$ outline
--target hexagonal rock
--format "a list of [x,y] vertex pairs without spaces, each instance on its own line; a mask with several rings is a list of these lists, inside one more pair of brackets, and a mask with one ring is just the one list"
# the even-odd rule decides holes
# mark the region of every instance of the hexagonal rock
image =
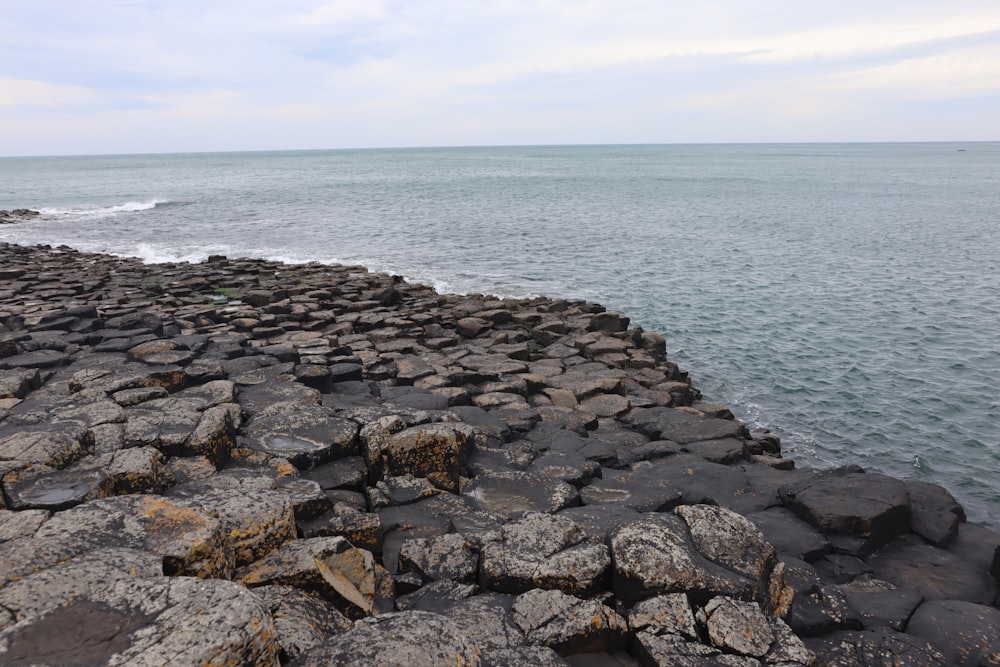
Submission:
[[40,464],[58,468],[63,468],[88,453],[92,446],[89,436],[82,424],[75,422],[53,422],[42,425],[35,425],[0,436],[0,461],[6,460]]
[[371,552],[355,548],[343,537],[322,537],[317,538],[294,540],[273,551],[264,558],[237,571],[234,578],[251,588],[271,584],[288,585],[319,593],[333,603],[342,614],[355,619],[375,613],[376,579],[375,564]]
[[201,420],[202,414],[188,403],[172,398],[149,400],[134,408],[130,408],[126,411],[128,418],[124,434],[126,447],[152,446],[170,455],[178,455]]
[[232,570],[232,553],[226,548],[218,519],[159,496],[129,495],[92,501],[53,515],[35,534],[35,540],[56,540],[65,549],[78,553],[100,546],[124,546],[148,551],[162,556],[164,564],[170,574],[210,577],[227,577]]
[[478,509],[512,518],[518,517],[530,512],[540,512],[553,513],[577,503],[579,494],[576,488],[565,482],[540,475],[514,471],[489,471],[483,470],[470,482],[462,486],[461,495]]
[[478,570],[478,555],[473,549],[473,545],[464,537],[456,532],[432,538],[416,538],[404,540],[400,548],[398,569],[400,573],[415,572],[425,581],[448,580],[470,583],[475,580]]
[[775,550],[764,538],[759,529],[745,517],[723,507],[708,505],[683,505],[675,508],[674,513],[682,518],[688,525],[691,537],[698,551],[708,559],[753,581],[764,581],[770,574],[776,562]]
[[473,430],[471,426],[458,423],[439,423],[416,426],[391,434],[377,443],[377,449],[371,446],[375,440],[369,440],[366,455],[370,469],[375,467],[381,477],[410,475],[427,478],[438,487],[453,492],[457,492],[461,476],[472,444]]
[[335,416],[334,411],[323,406],[304,403],[276,403],[261,409],[254,415],[246,429],[247,446],[255,450],[285,458],[298,468],[308,468],[332,459],[357,453],[357,439],[358,427],[354,422]]
[[967,519],[964,510],[947,490],[938,485],[926,482],[912,480],[904,482],[911,501],[911,529],[933,545],[943,547],[949,545],[958,535],[959,524]]
[[686,593],[673,593],[646,599],[636,604],[628,613],[628,626],[634,632],[648,631],[655,635],[675,635],[695,642],[700,638],[694,615]]
[[534,589],[517,597],[512,608],[513,620],[523,631],[529,643],[551,647],[561,655],[613,651],[625,644],[628,630],[627,622],[612,609],[596,600],[585,600],[554,590]]
[[296,524],[290,501],[287,495],[275,490],[263,489],[219,489],[177,499],[178,506],[190,507],[221,521],[224,539],[233,556],[235,566],[239,567],[258,560],[296,536]]
[[321,596],[295,587],[274,585],[255,588],[254,592],[260,597],[265,606],[270,612],[275,624],[277,639],[283,661],[291,660],[332,636],[347,631],[353,626],[353,622],[341,614]]
[[881,474],[857,472],[847,469],[821,473],[814,478],[781,492],[781,498],[784,505],[823,532],[858,536],[867,540],[863,550],[869,552],[889,542],[895,537],[910,530],[910,500],[904,482]]
[[[100,550],[85,562],[71,561],[53,570],[44,571],[2,590],[5,607],[16,594],[22,599],[30,597],[18,588],[36,589],[30,609],[22,606],[19,611],[20,621],[0,632],[0,663],[9,664],[103,664],[123,667],[141,664],[191,664],[224,666],[236,664],[279,665],[274,623],[258,597],[240,585],[227,581],[155,576],[151,571],[138,572],[132,563],[126,575],[107,562],[123,560],[115,554]],[[34,578],[44,578],[43,586],[35,586]]]
[[483,536],[480,561],[480,580],[483,587],[501,592],[520,593],[534,588],[557,589],[567,593],[585,595],[601,589],[605,585],[607,571],[611,562],[607,547],[597,539],[589,537],[581,527],[564,516],[543,514],[530,514],[521,519],[507,524]]
[[950,664],[963,667],[1000,664],[1000,611],[995,607],[954,600],[943,600],[923,603],[911,617],[906,629],[909,634],[929,640],[948,660]]
[[95,458],[95,463],[104,469],[112,479],[114,487],[113,494],[118,495],[137,493],[158,493],[170,487],[176,482],[163,454],[153,447],[135,447],[121,450]]
[[680,444],[728,438],[743,438],[749,435],[747,429],[738,422],[715,418],[704,418],[679,409],[664,407],[655,407],[631,412],[625,419],[626,424],[653,440],[669,440]]
[[3,476],[3,488],[10,508],[15,510],[30,509],[62,510],[92,500],[109,497],[112,493],[114,481],[105,471],[99,469],[79,470],[54,470],[45,466],[31,466]]
[[810,562],[815,561],[831,551],[830,541],[810,525],[800,519],[789,510],[782,507],[776,507],[764,511],[747,514],[746,517],[759,528],[767,541],[774,546],[777,551]]
[[726,651],[759,658],[766,654],[774,641],[774,637],[766,617],[756,602],[746,602],[720,596],[711,600],[705,607],[708,635],[712,643],[717,647]]
[[611,533],[610,542],[614,568],[612,579],[615,596],[629,606],[644,598],[667,593],[688,593],[695,601],[708,599],[717,595],[726,595],[745,600],[753,600],[766,583],[750,579],[712,563],[700,555],[691,540],[686,524],[679,517],[668,515],[658,515],[625,524]]
[[458,631],[451,620],[439,614],[423,611],[406,611],[385,614],[356,623],[352,629],[336,636],[302,654],[293,665],[297,667],[325,667],[338,664],[343,667],[370,667],[374,665],[426,665],[464,667],[478,667],[482,664],[480,648]]

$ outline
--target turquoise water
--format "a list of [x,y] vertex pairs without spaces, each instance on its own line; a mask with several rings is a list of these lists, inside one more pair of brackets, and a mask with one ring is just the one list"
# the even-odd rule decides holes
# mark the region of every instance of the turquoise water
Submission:
[[472,148],[0,159],[0,208],[28,207],[43,210],[43,220],[0,227],[0,242],[65,244],[86,250],[141,256],[148,261],[197,260],[216,253],[300,261],[349,262],[398,273],[446,291],[584,297],[625,312],[643,327],[665,333],[671,357],[688,370],[707,399],[728,404],[743,419],[781,434],[786,452],[805,465],[859,464],[868,469],[943,484],[960,498],[972,519],[1000,525],[1000,175],[1000,143],[957,144],[751,145]]

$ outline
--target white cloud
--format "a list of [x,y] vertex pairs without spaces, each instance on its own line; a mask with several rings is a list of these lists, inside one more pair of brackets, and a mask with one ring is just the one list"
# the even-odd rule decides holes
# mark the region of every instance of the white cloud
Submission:
[[100,99],[100,95],[96,91],[80,86],[21,79],[0,78],[0,107],[14,107],[56,109],[63,107],[76,107],[96,104]]
[[[437,143],[512,143],[566,141],[760,140],[766,122],[766,139],[845,138],[857,127],[892,127],[886,118],[905,117],[916,138],[949,138],[967,98],[977,98],[981,138],[1000,137],[1000,108],[987,113],[1000,97],[1000,6],[993,0],[885,0],[845,0],[821,5],[788,0],[753,3],[719,0],[682,4],[650,0],[508,0],[474,3],[445,0],[142,0],[68,5],[60,0],[34,0],[30,3],[7,3],[0,22],[7,44],[0,68],[0,155],[66,135],[40,132],[18,109],[40,109],[66,127],[85,123],[96,153],[106,141],[110,150],[142,150],[142,138],[173,133],[188,140],[245,142],[245,147],[316,146]],[[955,117],[913,114],[914,104],[956,99]],[[122,124],[136,129],[127,141],[140,141],[133,147],[111,147],[125,141]],[[157,131],[142,133],[143,122]]]

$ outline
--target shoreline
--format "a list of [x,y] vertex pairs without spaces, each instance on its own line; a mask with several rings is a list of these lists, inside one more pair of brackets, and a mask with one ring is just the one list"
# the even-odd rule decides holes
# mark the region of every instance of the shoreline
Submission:
[[[683,656],[740,664],[852,664],[851,657],[883,651],[916,664],[976,664],[977,656],[1000,655],[998,591],[1000,533],[964,521],[964,511],[944,488],[845,467],[830,471],[798,470],[768,433],[749,433],[724,406],[704,404],[684,373],[668,360],[663,336],[631,327],[627,317],[584,301],[445,295],[361,268],[215,257],[198,264],[155,264],[79,251],[0,244],[0,470],[3,488],[0,604],[10,615],[0,626],[0,654],[25,660],[39,655],[31,637],[65,628],[68,600],[123,627],[120,642],[87,659],[152,656],[134,619],[205,614],[209,599],[226,600],[243,615],[200,639],[165,629],[175,651],[202,659],[201,648],[265,665],[292,658],[297,665],[319,664],[335,655],[402,657],[407,631],[415,643],[478,664],[561,664],[558,657],[584,653],[614,656],[628,664],[675,664]],[[137,611],[131,597],[157,598],[166,587],[186,607]],[[195,592],[190,576],[212,582],[211,592]],[[313,618],[309,633],[288,619]],[[67,657],[81,647],[59,646]],[[126,516],[140,519],[122,531]]]

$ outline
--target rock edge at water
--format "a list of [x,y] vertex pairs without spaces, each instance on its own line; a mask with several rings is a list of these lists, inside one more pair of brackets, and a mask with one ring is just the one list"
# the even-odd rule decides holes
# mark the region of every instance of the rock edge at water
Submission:
[[967,522],[961,507],[941,486],[895,479],[850,467],[826,471],[796,469],[769,433],[751,433],[722,406],[704,404],[682,371],[667,359],[664,339],[593,303],[552,299],[513,300],[445,295],[361,268],[212,257],[205,263],[155,265],[56,248],[0,244],[0,664],[382,664],[557,665],[588,655],[595,665],[1000,665],[999,533]]

